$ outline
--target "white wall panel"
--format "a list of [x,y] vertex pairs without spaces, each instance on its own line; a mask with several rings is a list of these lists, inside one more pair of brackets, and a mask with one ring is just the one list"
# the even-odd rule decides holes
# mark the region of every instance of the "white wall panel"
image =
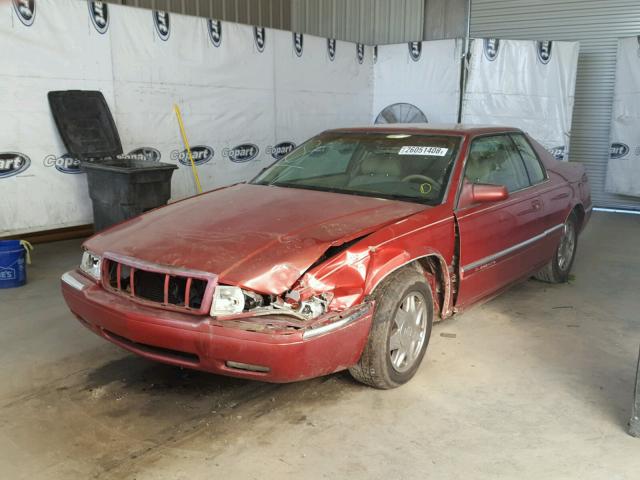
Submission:
[[[37,2],[31,25],[25,25],[10,2],[0,4],[0,116],[4,120],[0,125],[0,191],[3,202],[0,212],[0,235],[5,232],[39,226],[54,228],[75,224],[90,223],[91,211],[85,175],[78,173],[77,162],[63,158],[65,151],[56,129],[48,104],[47,93],[52,90],[85,89],[101,90],[110,104],[114,103],[111,61],[111,48],[109,36],[98,33],[91,23],[86,3],[70,0],[56,0],[55,4],[48,2]],[[13,152],[21,154],[28,159],[29,167],[14,175],[7,160],[15,162]],[[67,172],[63,174],[55,165]]]
[[462,122],[472,124],[485,124],[518,127],[532,136],[548,149],[560,160],[570,160],[569,143],[571,136],[572,116],[579,44],[575,42],[544,42],[513,40],[473,39],[471,46],[471,57],[462,108]]
[[333,61],[328,54],[327,39],[307,35],[303,35],[303,50],[301,56],[295,53],[292,32],[274,31],[276,52],[275,61],[275,75],[276,87],[275,91],[277,142],[292,141],[298,144],[321,131],[326,129],[369,124],[371,117],[371,108],[373,73],[372,68],[372,47],[365,47],[365,55],[360,63],[357,58],[356,45],[350,42],[336,41]]
[[616,80],[611,135],[611,150],[608,165],[606,184],[606,191],[612,193],[640,197],[640,36],[624,38],[619,41],[617,60]]
[[[85,175],[78,168],[79,162],[68,157],[53,121],[46,95],[49,90],[90,89],[103,91],[115,118],[125,153],[156,152],[152,159],[179,165],[172,179],[172,200],[195,194],[196,190],[173,109],[174,102],[180,105],[190,143],[197,155],[199,175],[205,190],[249,179],[276,159],[271,148],[284,140],[299,143],[322,129],[370,122],[371,115],[372,47],[367,48],[359,62],[354,43],[338,42],[334,60],[328,58],[327,40],[304,35],[300,57],[295,52],[292,32],[264,29],[264,43],[258,43],[254,27],[222,21],[220,43],[213,44],[206,18],[168,13],[169,31],[163,37],[151,10],[108,5],[109,26],[102,34],[93,26],[87,2],[72,0],[37,0],[34,24],[24,25],[11,3],[0,4],[0,61],[5,67],[0,72],[0,114],[7,120],[0,130],[0,183],[6,208],[0,209],[0,235],[85,224],[92,221]],[[232,151],[250,151],[256,154],[234,157]],[[57,160],[71,162],[67,168],[56,168]]]
[[426,117],[430,123],[457,123],[458,110],[462,47],[462,40],[439,40],[441,41],[419,42],[420,54],[418,58],[410,56],[411,44],[381,45],[377,48],[377,61],[374,68],[373,116],[377,116],[384,108],[399,102],[411,104],[419,109]]
[[534,40],[563,40],[580,42],[580,54],[578,64],[572,134],[570,145],[572,160],[584,163],[591,182],[594,204],[599,206],[640,209],[640,199],[612,194],[605,191],[605,179],[610,150],[610,130],[614,92],[617,44],[618,38],[638,35],[640,31],[640,3],[636,0],[540,0],[533,2],[529,0],[473,0],[471,12],[471,32],[474,37],[491,37]]

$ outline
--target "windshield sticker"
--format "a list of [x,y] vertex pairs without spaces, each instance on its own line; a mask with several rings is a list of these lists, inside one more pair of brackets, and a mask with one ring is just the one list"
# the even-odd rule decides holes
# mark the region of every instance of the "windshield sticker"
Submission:
[[400,155],[411,155],[434,156],[445,156],[449,150],[448,148],[427,146],[403,146],[398,153]]
[[424,195],[426,195],[430,194],[432,190],[432,186],[430,183],[426,182],[427,183],[422,183],[420,186],[420,193]]

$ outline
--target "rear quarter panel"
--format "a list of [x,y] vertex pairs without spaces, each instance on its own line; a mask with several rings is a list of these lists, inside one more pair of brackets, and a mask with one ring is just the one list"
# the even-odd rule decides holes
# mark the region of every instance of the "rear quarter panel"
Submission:
[[566,162],[557,160],[539,143],[530,137],[528,137],[544,165],[549,178],[548,184],[540,190],[545,209],[546,223],[549,228],[564,222],[571,211],[577,206],[579,207],[581,228],[585,225],[592,207],[589,182],[583,165],[576,162]]

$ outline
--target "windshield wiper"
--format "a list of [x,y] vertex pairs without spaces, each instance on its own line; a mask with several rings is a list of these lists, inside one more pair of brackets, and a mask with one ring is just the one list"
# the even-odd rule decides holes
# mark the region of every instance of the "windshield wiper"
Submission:
[[380,198],[387,198],[395,200],[405,201],[414,203],[427,204],[431,204],[433,201],[433,199],[423,199],[416,197],[407,195],[391,194],[383,194]]
[[392,194],[388,194],[377,192],[356,191],[352,190],[346,190],[328,187],[323,187],[311,185],[286,183],[268,183],[260,183],[261,185],[272,186],[287,188],[293,188],[320,191],[350,195],[370,197],[391,200],[396,200],[422,204],[425,205],[433,205],[433,199],[422,199],[408,195]]

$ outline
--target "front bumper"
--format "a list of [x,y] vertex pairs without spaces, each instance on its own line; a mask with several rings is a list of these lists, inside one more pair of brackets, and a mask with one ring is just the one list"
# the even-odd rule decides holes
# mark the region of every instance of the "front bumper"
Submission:
[[308,379],[343,370],[357,363],[363,350],[370,330],[373,313],[373,305],[364,306],[335,329],[319,335],[303,337],[308,328],[301,321],[299,329],[254,330],[246,327],[247,324],[264,325],[269,324],[269,316],[259,317],[238,322],[218,320],[208,317],[178,313],[141,305],[119,295],[107,292],[78,271],[71,271],[62,276],[62,294],[70,309],[87,328],[118,346],[142,356],[160,362],[229,376],[281,383]]

